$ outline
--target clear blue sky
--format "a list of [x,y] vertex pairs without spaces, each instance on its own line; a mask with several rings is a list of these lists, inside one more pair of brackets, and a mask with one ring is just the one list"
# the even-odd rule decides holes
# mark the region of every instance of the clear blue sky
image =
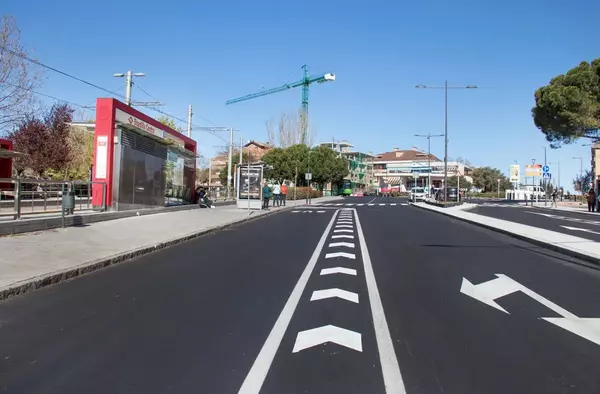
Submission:
[[[523,164],[534,158],[543,163],[544,136],[534,127],[530,113],[535,89],[581,62],[600,56],[597,41],[597,18],[600,13],[600,1],[529,0],[484,1],[480,0],[356,1],[192,1],[155,2],[105,0],[101,2],[3,0],[1,12],[15,15],[21,28],[23,42],[42,62],[112,90],[121,88],[125,81],[111,77],[113,73],[131,70],[148,74],[137,82],[156,99],[168,105],[161,109],[184,119],[188,103],[195,107],[195,124],[235,126],[245,139],[266,140],[265,120],[300,107],[300,88],[225,107],[225,100],[300,79],[302,64],[308,64],[312,74],[335,72],[336,82],[311,87],[309,112],[317,133],[317,141],[346,139],[363,151],[379,152],[415,146],[426,149],[426,141],[413,137],[413,133],[443,133],[443,91],[414,89],[417,84],[441,85],[446,78],[452,85],[477,84],[480,89],[451,91],[449,101],[449,157],[463,156],[478,165],[490,165],[506,171],[514,159]],[[92,104],[102,92],[48,71],[42,91],[79,104]],[[571,157],[584,156],[584,169],[590,160],[590,151],[579,143],[557,150],[548,150],[548,161],[561,160],[562,183],[569,188],[580,163]],[[224,142],[205,133],[193,132],[203,154],[210,157]],[[432,143],[432,152],[443,158],[442,138]],[[154,101],[134,87],[133,99]]]

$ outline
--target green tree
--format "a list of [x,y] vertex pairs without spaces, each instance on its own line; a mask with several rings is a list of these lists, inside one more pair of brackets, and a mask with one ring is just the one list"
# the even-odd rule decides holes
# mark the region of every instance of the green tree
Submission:
[[344,158],[340,158],[336,153],[328,147],[323,146],[319,146],[312,149],[310,160],[310,168],[312,175],[312,181],[321,185],[323,185],[329,182],[341,182],[348,173],[348,163]]
[[166,116],[162,116],[156,119],[163,124],[181,133],[183,132],[183,129],[177,126],[175,123],[174,119],[170,118]]
[[505,190],[510,189],[512,185],[506,176],[499,169],[490,167],[480,167],[474,169],[472,177],[473,179],[473,184],[475,187],[483,189],[483,192],[488,192],[497,191],[498,185],[498,180],[500,180],[500,190]]
[[600,57],[589,63],[584,61],[566,73],[553,78],[548,85],[538,88],[535,93],[536,106],[532,108],[532,114],[535,125],[546,137],[553,147],[558,147],[562,144],[572,143],[581,138],[588,138],[596,140],[600,137]]
[[290,166],[289,153],[286,149],[279,148],[275,148],[270,150],[262,157],[262,161],[272,167],[272,169],[267,171],[265,175],[269,178],[276,180],[281,183],[285,180],[293,179],[295,172],[295,170]]
[[[460,176],[460,189],[463,190],[470,190],[473,186],[471,182],[467,180],[464,176]],[[458,187],[459,184],[457,176],[452,176],[448,178],[448,186],[451,187]]]

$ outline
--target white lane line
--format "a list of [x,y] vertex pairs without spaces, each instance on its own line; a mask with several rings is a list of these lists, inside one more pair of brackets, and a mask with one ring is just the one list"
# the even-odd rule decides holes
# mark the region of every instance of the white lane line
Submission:
[[357,204],[357,206],[363,206],[366,204]]
[[329,288],[331,289],[318,290],[313,292],[310,301],[314,301],[331,298],[339,298],[355,303],[359,303],[359,297],[357,293],[352,292],[337,288]]
[[337,343],[339,345],[344,346],[357,351],[362,352],[362,339],[361,334],[350,330],[331,325],[328,325],[304,331],[298,333],[294,347],[292,351],[294,353],[301,351],[305,349],[329,342]]
[[342,239],[340,238],[349,239],[354,239],[354,236],[352,235],[334,235],[330,238],[335,239]]
[[403,203],[400,205],[404,206],[408,206],[410,204],[406,203]]
[[371,203],[376,200],[377,197],[374,198],[370,201],[367,203]]
[[349,229],[337,229],[332,232],[337,233],[344,233],[342,232],[349,233],[353,233],[353,230]]
[[336,218],[338,210],[336,211],[331,219],[302,274],[291,293],[285,305],[254,362],[239,391],[238,394],[259,394],[260,391],[278,349],[310,277],[318,260]]
[[379,206],[384,206],[387,204],[384,203],[380,203]]
[[352,225],[342,224],[336,224],[335,228],[337,229],[338,228],[353,228],[353,226]]
[[302,211],[300,211],[292,211],[292,213],[298,213]]
[[398,204],[396,203],[391,203],[390,206],[395,206]]
[[336,274],[343,274],[356,276],[357,275],[356,270],[343,267],[335,267],[331,268],[326,268],[321,270],[320,273],[321,276],[325,275]]
[[356,258],[355,254],[343,252],[335,252],[333,253],[327,253],[325,256],[326,259],[334,258],[339,257],[350,259],[354,259]]
[[363,263],[374,327],[384,382],[386,393],[392,394],[405,394],[406,391],[398,362],[395,354],[394,347],[389,330],[380,296],[375,277],[369,253],[360,221],[357,211],[355,211],[355,215],[357,230],[362,256]]
[[353,206],[356,204],[352,203],[349,203],[344,205],[348,206]]
[[330,243],[329,246],[330,248],[335,247],[340,247],[355,248],[355,247],[354,243],[346,242],[333,242],[335,243]]
[[366,204],[369,206],[374,206],[376,204]]
[[323,213],[327,212],[323,210],[319,210],[319,211],[316,212],[318,213]]
[[336,206],[340,206],[344,205],[340,203],[338,204],[333,204]]

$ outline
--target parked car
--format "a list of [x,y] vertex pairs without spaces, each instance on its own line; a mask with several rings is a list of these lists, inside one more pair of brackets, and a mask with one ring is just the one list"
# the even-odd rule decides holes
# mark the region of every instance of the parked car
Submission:
[[420,200],[422,201],[426,198],[426,194],[427,194],[424,188],[412,188],[409,197],[409,201],[414,202],[416,202]]

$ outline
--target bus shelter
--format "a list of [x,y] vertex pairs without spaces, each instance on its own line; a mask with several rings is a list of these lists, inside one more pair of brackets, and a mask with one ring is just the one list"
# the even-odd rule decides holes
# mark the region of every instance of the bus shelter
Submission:
[[264,168],[264,165],[242,164],[238,164],[236,173],[237,185],[237,207],[241,209],[255,209],[260,210],[262,207],[262,188]]

